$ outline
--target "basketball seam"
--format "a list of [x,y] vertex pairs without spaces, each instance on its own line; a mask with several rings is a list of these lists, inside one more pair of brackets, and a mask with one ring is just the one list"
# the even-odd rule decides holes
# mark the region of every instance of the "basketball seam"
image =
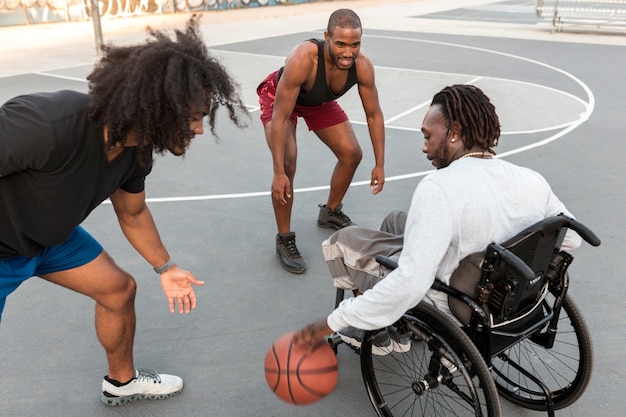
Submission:
[[277,355],[275,346],[273,344],[272,349],[278,373],[278,377],[276,381],[276,383],[273,388],[274,393],[275,392],[280,384],[281,372],[279,359],[278,361],[278,355]]
[[[333,353],[333,365],[328,364],[329,358],[323,368],[313,369],[299,369],[316,366],[305,362],[312,356],[306,353],[296,352],[292,338],[291,340],[277,341],[272,345],[265,362],[265,371],[268,382],[275,379],[274,383],[270,386],[273,392],[286,401],[296,405],[303,405],[320,400],[332,392],[337,382],[338,376],[338,364],[337,359]],[[326,385],[334,384],[329,389],[315,381],[325,381]],[[321,343],[312,350],[317,351]],[[313,388],[308,384],[314,384]],[[274,359],[272,364],[270,358]],[[327,374],[329,378],[324,378]]]
[[[311,375],[322,374],[321,370],[314,370],[300,371],[300,367],[307,358],[307,355],[301,357],[296,369],[295,373],[300,386],[306,391],[320,398],[320,399],[326,396],[328,393],[324,393],[320,391],[315,390],[306,385],[306,383],[301,379],[300,375]],[[338,371],[338,365],[328,367],[323,369],[329,369],[333,371]],[[311,371],[313,372],[306,372]]]
[[293,341],[291,341],[289,345],[289,348],[287,358],[287,382],[288,386],[289,394],[294,404],[298,404],[299,403],[295,398],[292,390],[291,381],[290,374],[291,376],[290,368],[291,356],[293,345]]

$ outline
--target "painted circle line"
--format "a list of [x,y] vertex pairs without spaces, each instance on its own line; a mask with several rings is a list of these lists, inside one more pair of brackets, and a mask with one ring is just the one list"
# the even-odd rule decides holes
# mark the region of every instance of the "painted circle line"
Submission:
[[[466,45],[435,41],[400,37],[371,35],[363,35],[368,37],[427,43],[478,51],[515,59],[543,67],[561,74],[570,79],[580,86],[587,96],[587,101],[571,96],[584,104],[586,109],[577,120],[552,128],[563,128],[558,132],[531,144],[498,154],[496,158],[501,158],[526,151],[538,147],[543,146],[564,136],[588,120],[595,107],[595,98],[590,88],[582,81],[570,73],[564,70],[543,62],[521,56],[483,48]],[[271,195],[270,191],[239,193],[196,196],[151,198],[146,199],[147,202],[155,203],[162,202],[195,201],[258,197]],[[385,182],[401,180],[423,176],[434,171],[430,169],[386,178]],[[294,189],[294,193],[300,193],[317,191],[330,189],[329,185]],[[350,187],[369,185],[370,181],[363,181],[351,182]],[[391,125],[385,128],[394,129]],[[549,89],[551,87],[541,86]]]

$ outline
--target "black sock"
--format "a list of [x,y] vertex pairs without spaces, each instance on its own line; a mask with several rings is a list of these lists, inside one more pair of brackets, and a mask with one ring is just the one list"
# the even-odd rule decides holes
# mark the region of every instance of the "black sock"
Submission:
[[108,375],[104,377],[105,380],[117,387],[119,387],[124,386],[133,381],[134,377],[132,378],[128,381],[124,383],[118,381],[114,379],[109,378]]

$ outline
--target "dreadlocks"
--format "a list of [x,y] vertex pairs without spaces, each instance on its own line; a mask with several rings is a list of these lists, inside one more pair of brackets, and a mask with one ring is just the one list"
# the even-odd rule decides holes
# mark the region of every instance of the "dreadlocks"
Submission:
[[449,130],[454,127],[458,128],[466,149],[470,149],[476,145],[490,153],[495,154],[492,148],[497,145],[500,134],[500,124],[494,106],[486,95],[477,87],[470,85],[454,85],[446,87],[434,96],[431,105],[439,104]]
[[198,17],[194,14],[187,24],[185,31],[175,30],[175,41],[164,33],[148,27],[148,32],[154,39],[140,45],[123,47],[103,46],[104,56],[88,77],[90,98],[88,116],[100,126],[106,125],[108,129],[107,147],[125,143],[128,134],[132,131],[139,143],[138,159],[142,165],[152,160],[152,151],[161,154],[172,148],[186,149],[193,134],[188,126],[193,110],[208,109],[208,118],[211,131],[215,136],[215,118],[218,107],[225,106],[231,120],[237,127],[244,127],[240,116],[249,114],[238,93],[238,86],[227,73],[225,68],[209,53],[199,34]]
[[331,37],[336,27],[350,29],[362,29],[360,18],[353,10],[347,9],[339,9],[333,12],[329,18],[327,29],[327,32]]

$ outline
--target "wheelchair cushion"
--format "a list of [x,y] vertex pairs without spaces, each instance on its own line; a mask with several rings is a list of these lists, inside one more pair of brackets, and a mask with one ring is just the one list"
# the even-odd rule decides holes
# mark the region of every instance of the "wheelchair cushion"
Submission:
[[[472,298],[476,298],[476,289],[481,277],[481,265],[485,254],[482,252],[477,252],[466,257],[460,261],[459,265],[450,277],[450,286],[464,293]],[[469,325],[472,312],[469,306],[462,301],[452,297],[448,297],[449,308],[453,314],[459,321],[465,325]],[[488,307],[483,306],[486,310],[488,314]]]

